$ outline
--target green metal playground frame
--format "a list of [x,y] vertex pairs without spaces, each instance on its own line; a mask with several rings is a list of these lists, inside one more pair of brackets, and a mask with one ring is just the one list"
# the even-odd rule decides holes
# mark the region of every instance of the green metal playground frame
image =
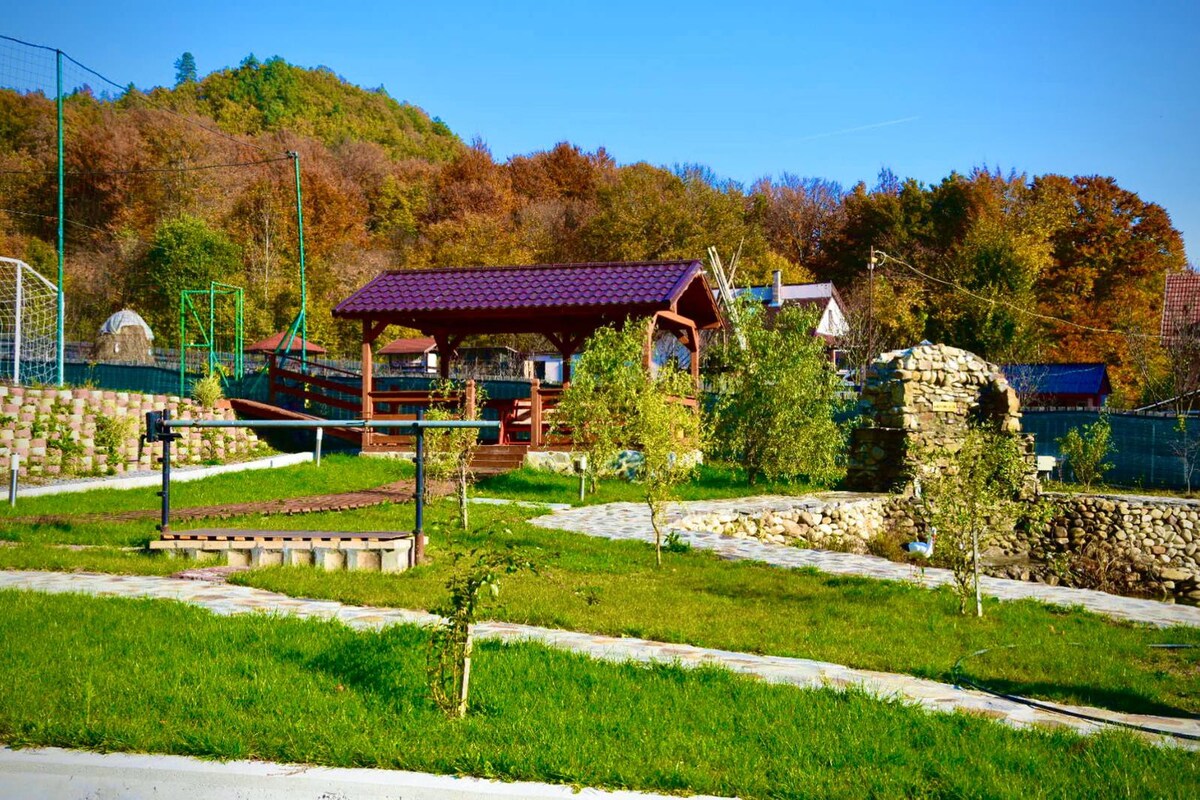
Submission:
[[[187,355],[190,350],[198,349],[207,351],[207,374],[216,373],[219,362],[216,332],[217,328],[217,303],[224,298],[231,298],[234,305],[234,341],[232,350],[233,362],[229,367],[228,377],[244,377],[244,293],[241,287],[213,281],[207,289],[181,290],[180,295],[180,370],[179,397],[186,397]],[[188,316],[195,320],[195,332],[199,337],[198,341],[190,342],[188,338]],[[207,308],[199,308],[196,298],[207,298]],[[203,318],[201,311],[206,312],[207,321]]]

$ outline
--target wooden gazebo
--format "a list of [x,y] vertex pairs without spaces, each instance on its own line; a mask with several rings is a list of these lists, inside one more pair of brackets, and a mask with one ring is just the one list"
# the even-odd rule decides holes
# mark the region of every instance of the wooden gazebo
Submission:
[[[373,390],[372,345],[390,324],[417,330],[437,341],[440,374],[448,378],[456,350],[466,337],[487,334],[540,334],[563,356],[563,382],[569,381],[571,357],[598,328],[633,318],[648,318],[646,360],[649,365],[652,335],[657,328],[674,334],[689,352],[693,379],[699,384],[700,330],[720,328],[722,321],[701,263],[696,260],[600,263],[396,270],[380,274],[333,309],[334,317],[362,321],[362,417],[379,417],[377,406],[396,403]],[[536,447],[541,437],[541,422],[535,414],[531,423],[531,441]],[[536,412],[540,400],[536,383],[530,397]]]

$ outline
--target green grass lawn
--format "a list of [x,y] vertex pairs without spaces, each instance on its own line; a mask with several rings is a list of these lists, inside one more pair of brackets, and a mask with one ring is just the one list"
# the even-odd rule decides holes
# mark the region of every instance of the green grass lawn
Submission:
[[[454,503],[440,500],[429,507],[430,564],[399,575],[324,572],[312,569],[263,569],[237,575],[233,581],[291,595],[333,599],[352,604],[426,608],[440,600],[450,569],[449,549],[515,546],[541,565],[541,575],[521,575],[506,581],[501,604],[487,612],[491,618],[551,627],[686,643],[731,650],[819,659],[856,667],[911,674],[946,681],[957,658],[978,649],[1017,645],[967,661],[969,675],[994,687],[1062,701],[1167,715],[1200,712],[1200,649],[1167,651],[1147,648],[1148,643],[1200,643],[1200,629],[1160,630],[1032,602],[987,601],[983,620],[957,615],[957,600],[948,589],[933,591],[910,584],[833,576],[810,570],[786,570],[748,562],[728,562],[702,551],[668,555],[664,569],[655,569],[651,547],[637,542],[617,542],[531,526],[523,520],[537,511],[510,507],[472,507],[478,530],[468,537],[453,528]],[[49,531],[33,533],[37,546],[0,548],[0,568],[73,569],[161,574],[190,563],[102,548],[70,551],[44,544]],[[223,521],[222,526],[330,530],[411,529],[412,507],[395,505],[350,512]]]
[[448,721],[431,704],[424,684],[427,633],[402,625],[377,633],[358,633],[336,623],[249,616],[226,618],[174,603],[0,592],[0,739],[19,746],[44,745],[401,769],[671,792],[698,792],[748,797],[994,797],[1065,796],[1194,797],[1200,787],[1200,757],[1193,753],[1148,745],[1119,733],[1083,738],[1062,732],[1019,731],[963,714],[937,714],[856,694],[767,685],[717,670],[604,663],[530,644],[477,646],[473,665],[471,713],[465,720]]
[[[305,569],[271,569],[242,574],[235,581],[292,595],[335,599],[349,603],[425,609],[439,600],[450,569],[449,548],[518,547],[542,566],[541,576],[517,576],[506,586],[502,605],[489,611],[491,618],[596,633],[633,636],[741,651],[811,658],[949,681],[954,663],[965,652],[1014,645],[968,661],[969,675],[993,687],[1063,701],[1157,714],[1200,713],[1200,650],[1150,650],[1148,643],[1200,643],[1200,630],[1184,628],[1162,631],[1030,602],[988,601],[984,620],[958,616],[952,594],[900,583],[830,576],[813,571],[780,569],[748,562],[728,562],[701,551],[668,555],[664,569],[654,569],[651,548],[641,543],[611,541],[531,526],[525,520],[537,510],[498,506],[472,506],[476,532],[466,536],[454,528],[454,503],[442,500],[428,508],[431,564],[404,574],[330,573]],[[152,521],[133,523],[9,525],[3,535],[22,546],[0,547],[0,568],[73,570],[165,574],[187,567],[189,563],[119,550],[119,546],[142,545],[155,535]],[[347,530],[408,530],[413,524],[411,505],[390,505],[350,512],[225,520],[221,527]],[[377,483],[397,474],[399,464],[364,459],[353,465]],[[300,474],[306,481],[326,474],[311,466],[211,480]],[[238,489],[198,486],[206,502],[218,502]],[[546,476],[545,485],[566,487],[571,479]],[[105,545],[81,550],[65,550],[60,544]],[[178,524],[180,529],[214,523]]]
[[[761,482],[750,485],[743,470],[724,464],[707,464],[699,467],[694,479],[678,488],[680,500],[706,500],[761,495],[800,495],[819,491],[826,488],[803,482]],[[579,480],[578,476],[562,475],[543,470],[525,468],[481,479],[476,485],[475,495],[508,498],[539,502],[579,505]],[[645,502],[641,485],[617,478],[599,480],[596,494],[587,494],[584,505],[621,501]]]
[[[172,508],[182,508],[259,501],[352,491],[375,487],[414,475],[411,463],[395,459],[363,458],[340,454],[326,455],[321,466],[309,463],[280,468],[231,473],[193,481],[173,483],[171,492]],[[0,518],[106,513],[137,510],[155,510],[159,508],[158,487],[137,489],[98,489],[87,492],[19,499],[15,507],[0,504]]]

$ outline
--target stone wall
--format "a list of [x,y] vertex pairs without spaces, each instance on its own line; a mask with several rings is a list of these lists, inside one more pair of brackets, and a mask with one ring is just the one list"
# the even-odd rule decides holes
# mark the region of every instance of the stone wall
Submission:
[[[161,445],[146,446],[139,455],[139,440],[146,411],[168,409],[176,417],[235,420],[231,408],[204,409],[191,401],[173,396],[82,389],[40,389],[0,385],[0,474],[8,475],[13,453],[20,455],[20,476],[24,481],[37,482],[61,477],[118,474],[133,470],[154,468],[161,457]],[[185,429],[173,448],[173,463],[223,462],[248,457],[262,447],[252,430],[240,428],[223,429]]]
[[672,527],[694,531],[710,531],[737,538],[753,538],[772,543],[808,548],[860,553],[868,553],[868,543],[879,534],[886,524],[900,498],[893,496],[860,498],[799,500],[790,508],[751,513],[723,512],[691,516],[674,523]]
[[[1004,432],[1019,435],[1021,429],[1018,398],[997,367],[964,350],[941,345],[924,345],[882,354],[869,368],[859,405],[865,424],[852,433],[847,479],[848,488],[866,491],[887,491],[901,486],[911,478],[923,453],[956,452],[972,422],[987,422]],[[1036,460],[1031,440],[1024,441],[1032,475],[1036,475]]]
[[[982,558],[985,573],[1000,577],[1101,589],[1105,591],[1200,600],[1200,501],[1143,496],[1046,494],[1058,513],[1038,533],[1018,528],[992,536]],[[912,498],[898,495],[857,496],[847,493],[797,499],[790,507],[744,512],[722,512],[689,516],[672,525],[683,530],[710,531],[736,538],[752,538],[776,544],[863,554],[882,551],[871,544],[886,533],[896,545],[925,538],[925,527]]]
[[1048,498],[1059,511],[1044,532],[1036,536],[1024,534],[1008,545],[1006,550],[1026,550],[1034,564],[1079,561],[1078,556],[1085,556],[1092,571],[1105,570],[1108,574],[1101,577],[1116,584],[1140,585],[1149,593],[1180,596],[1200,601],[1200,501],[1173,498],[1123,495],[1083,495],[1047,494]]

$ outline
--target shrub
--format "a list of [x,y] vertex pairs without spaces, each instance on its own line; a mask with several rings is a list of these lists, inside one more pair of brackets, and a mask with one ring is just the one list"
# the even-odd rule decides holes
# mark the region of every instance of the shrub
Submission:
[[97,413],[95,419],[96,428],[94,436],[95,448],[107,456],[106,467],[106,472],[112,475],[115,471],[115,463],[125,443],[133,434],[136,419],[126,416],[110,416],[103,413]]
[[202,406],[208,408],[214,407],[216,403],[224,397],[220,377],[213,372],[194,382],[191,393],[193,399]]
[[922,458],[921,473],[923,515],[937,534],[936,547],[938,560],[952,569],[960,604],[960,613],[966,613],[967,599],[975,594],[977,616],[983,616],[979,586],[979,554],[995,531],[1014,525],[1021,513],[1019,495],[1023,488],[1025,464],[1018,442],[1013,436],[974,427],[968,433],[960,449],[953,453],[944,451],[927,454]]
[[1093,484],[1101,482],[1105,473],[1111,469],[1113,464],[1104,460],[1114,450],[1111,441],[1111,426],[1106,417],[1101,416],[1096,422],[1072,429],[1064,436],[1057,440],[1063,458],[1077,482],[1083,485],[1085,489],[1090,489]]
[[824,342],[812,333],[819,319],[813,312],[785,306],[768,326],[762,306],[748,304],[738,308],[739,329],[723,355],[729,370],[721,379],[721,396],[715,411],[717,455],[744,465],[749,482],[806,477],[818,483],[829,483],[840,477],[840,464],[845,448],[845,432],[833,418],[839,407],[839,378],[825,351]]

